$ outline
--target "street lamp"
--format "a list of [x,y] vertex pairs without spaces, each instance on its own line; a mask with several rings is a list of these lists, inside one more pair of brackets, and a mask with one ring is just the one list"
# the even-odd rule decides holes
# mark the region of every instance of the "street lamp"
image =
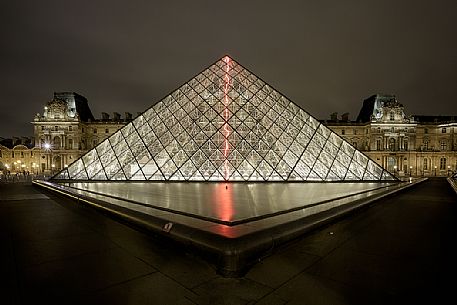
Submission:
[[409,173],[410,178],[412,174],[412,166],[409,166],[410,172]]
[[394,175],[397,176],[397,165],[394,165]]
[[435,164],[434,169],[434,176],[436,176],[436,173],[437,167]]
[[47,142],[43,144],[43,146],[46,152],[50,154],[50,160],[49,164],[51,164],[51,174],[52,172],[54,167],[52,153],[52,145],[49,143]]
[[447,166],[448,171],[447,172],[447,176],[449,176],[450,172],[450,165]]

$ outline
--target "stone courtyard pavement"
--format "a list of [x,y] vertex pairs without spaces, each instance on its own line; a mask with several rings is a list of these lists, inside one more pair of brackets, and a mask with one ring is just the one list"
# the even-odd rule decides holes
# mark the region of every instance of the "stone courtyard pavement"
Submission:
[[214,267],[184,247],[135,230],[92,209],[34,187],[29,183],[0,183],[0,267],[2,278],[0,304],[241,304],[457,304],[457,197],[445,179],[431,179],[407,190],[386,198],[339,221],[316,230],[283,247],[261,260],[242,278],[224,278],[216,274]]

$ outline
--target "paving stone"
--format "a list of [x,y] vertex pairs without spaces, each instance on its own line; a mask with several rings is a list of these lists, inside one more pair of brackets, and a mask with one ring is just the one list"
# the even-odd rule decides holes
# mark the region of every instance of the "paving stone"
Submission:
[[89,295],[85,297],[84,304],[103,304],[118,305],[140,304],[144,305],[151,304],[177,304],[181,305],[192,304],[196,304],[191,299],[194,295],[194,293],[162,274],[157,272],[116,285]]
[[257,301],[268,293],[272,291],[272,289],[268,287],[250,280],[248,279],[238,279],[216,278],[193,289],[194,292],[200,296],[192,300],[198,304],[203,305],[215,304],[226,305],[236,305],[252,303],[253,301]]

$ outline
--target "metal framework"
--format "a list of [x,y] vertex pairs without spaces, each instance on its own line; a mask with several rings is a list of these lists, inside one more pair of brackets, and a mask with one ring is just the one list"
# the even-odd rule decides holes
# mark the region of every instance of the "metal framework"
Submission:
[[202,181],[312,181],[397,180],[392,175],[273,88],[229,57],[225,56],[147,110],[118,131],[52,178],[57,180],[169,180]]

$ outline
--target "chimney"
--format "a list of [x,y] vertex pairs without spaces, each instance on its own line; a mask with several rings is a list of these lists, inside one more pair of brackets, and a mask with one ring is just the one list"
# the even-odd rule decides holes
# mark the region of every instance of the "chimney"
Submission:
[[127,121],[131,121],[132,119],[132,114],[128,112],[125,112],[125,120]]
[[113,120],[116,121],[120,121],[121,117],[121,115],[119,113],[115,112],[113,112]]
[[347,113],[343,113],[341,117],[342,119],[342,121],[347,122],[349,121],[349,113],[345,112]]
[[105,112],[102,112],[102,120],[104,121],[108,121],[109,119],[109,114]]
[[338,120],[337,115],[338,117],[338,113],[337,112],[333,112],[335,113],[330,114],[330,118],[332,122],[333,121],[337,122]]

